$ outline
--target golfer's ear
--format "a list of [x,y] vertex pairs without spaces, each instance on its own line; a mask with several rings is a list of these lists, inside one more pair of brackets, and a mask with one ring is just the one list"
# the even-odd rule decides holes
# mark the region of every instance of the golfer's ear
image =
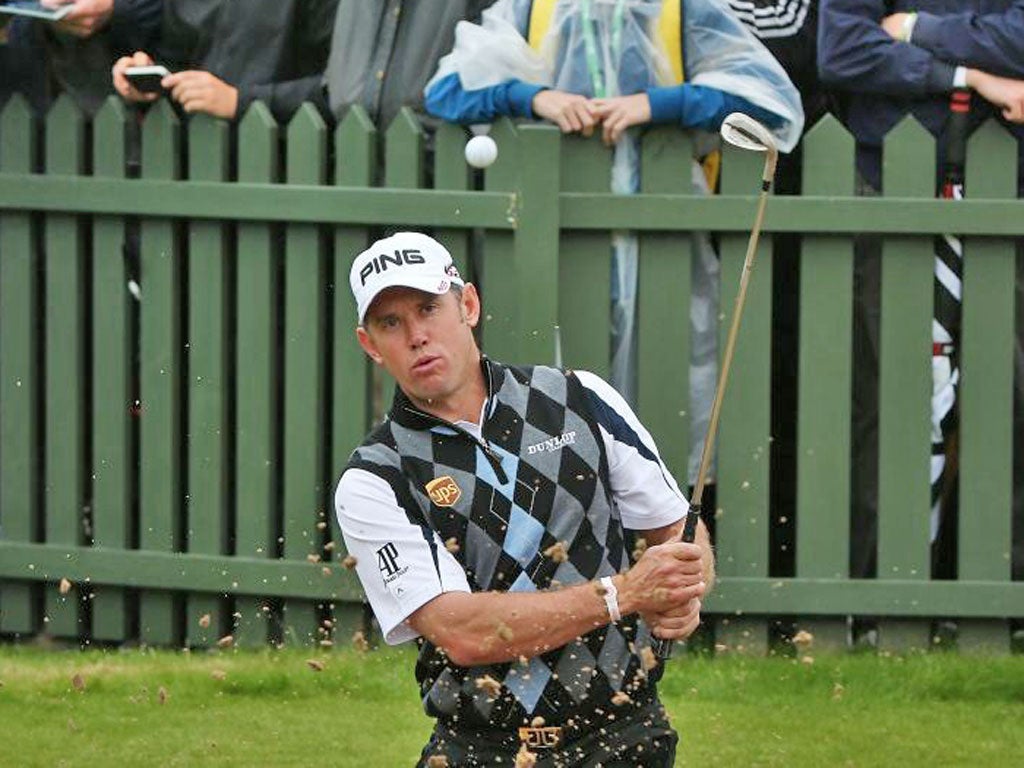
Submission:
[[481,308],[481,304],[478,292],[472,283],[466,283],[463,288],[461,300],[462,305],[467,324],[471,327],[475,328],[479,321]]
[[358,326],[356,329],[357,340],[364,351],[376,364],[382,364],[382,358],[377,349],[372,339],[363,326]]

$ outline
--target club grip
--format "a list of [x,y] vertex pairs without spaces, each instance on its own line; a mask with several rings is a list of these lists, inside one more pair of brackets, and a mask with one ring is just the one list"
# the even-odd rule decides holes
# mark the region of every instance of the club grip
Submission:
[[[688,543],[692,543],[695,539],[697,524],[700,518],[701,512],[701,504],[692,504],[685,518],[681,541]],[[673,641],[654,637],[652,640],[652,649],[658,658],[664,660],[671,657],[673,645]]]

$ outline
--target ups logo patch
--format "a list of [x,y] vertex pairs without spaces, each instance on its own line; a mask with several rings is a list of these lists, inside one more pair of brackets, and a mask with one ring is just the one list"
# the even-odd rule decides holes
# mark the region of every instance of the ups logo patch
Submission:
[[443,476],[433,480],[426,485],[425,488],[430,498],[434,504],[440,507],[451,507],[458,501],[461,496],[462,491],[451,476]]

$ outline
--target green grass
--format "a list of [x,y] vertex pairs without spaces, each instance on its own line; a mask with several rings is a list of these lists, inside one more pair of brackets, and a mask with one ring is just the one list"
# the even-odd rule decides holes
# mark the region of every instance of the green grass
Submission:
[[[0,649],[0,766],[188,765],[246,766],[327,764],[337,766],[412,766],[431,726],[421,711],[413,673],[414,655],[408,650],[320,653],[295,651],[183,653],[138,651],[77,652],[8,647]],[[681,735],[680,766],[1006,766],[1018,764],[1024,751],[1024,656],[976,658],[937,654],[882,658],[865,655],[818,656],[812,665],[787,658],[675,658],[662,685],[663,698]],[[317,673],[305,661],[320,658],[326,667]],[[85,684],[79,691],[72,682],[77,674]]]

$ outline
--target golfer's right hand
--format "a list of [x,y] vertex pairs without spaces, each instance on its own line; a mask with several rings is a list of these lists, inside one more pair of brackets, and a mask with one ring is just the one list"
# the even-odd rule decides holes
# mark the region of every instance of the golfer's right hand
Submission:
[[127,101],[143,103],[155,101],[159,97],[159,93],[144,93],[139,91],[132,86],[125,75],[126,69],[136,66],[149,66],[154,64],[154,60],[145,52],[139,51],[133,55],[122,57],[115,62],[112,69],[112,77],[114,89]]
[[563,133],[578,132],[587,137],[591,136],[600,119],[596,114],[590,100],[583,96],[552,89],[538,91],[532,101],[532,109],[535,116],[544,118],[558,125]]
[[654,623],[655,617],[675,614],[695,598],[699,599],[704,593],[702,550],[696,543],[668,542],[647,549],[632,568],[623,575],[619,598],[623,613],[638,612],[650,623]]

